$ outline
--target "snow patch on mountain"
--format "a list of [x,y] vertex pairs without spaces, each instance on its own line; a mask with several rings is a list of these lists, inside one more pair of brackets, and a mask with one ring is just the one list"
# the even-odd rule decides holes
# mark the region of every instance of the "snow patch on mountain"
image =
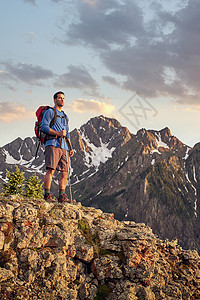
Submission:
[[6,163],[9,164],[17,164],[24,165],[31,164],[29,163],[35,159],[33,157],[31,161],[27,161],[22,158],[22,157],[21,155],[19,160],[17,160],[10,155],[8,151],[4,149],[4,152],[6,156]]
[[194,167],[193,165],[193,173],[194,181],[197,182],[196,175],[195,165]]
[[43,164],[38,166],[32,165],[31,166],[32,169],[31,172],[37,172],[41,174],[41,175],[45,175],[46,172],[43,171],[43,166],[44,168],[45,164],[44,162]]
[[7,182],[7,180],[2,176],[3,172],[0,172],[0,179],[5,182]]
[[[194,214],[196,218],[197,216],[197,201],[198,203],[197,194],[197,189],[196,188],[192,183],[189,178],[189,176],[187,172],[185,175],[187,180],[190,184],[194,191],[195,196],[194,207]],[[194,171],[194,168],[193,169]]]
[[42,175],[46,174],[45,173],[43,170],[44,165],[44,161],[42,165],[37,166],[33,164],[33,163],[35,159],[34,157],[30,160],[28,161],[23,159],[22,156],[23,155],[20,155],[20,159],[18,160],[14,158],[14,157],[10,155],[8,151],[4,149],[5,150],[3,150],[6,156],[6,160],[5,163],[7,164],[16,165],[20,165],[26,167],[27,172],[32,173],[32,172],[36,172]]
[[161,134],[159,133],[155,133],[156,137],[156,141],[159,149],[159,147],[163,147],[169,149],[168,145],[162,141]]
[[159,150],[160,147],[164,148],[169,149],[169,147],[166,143],[162,141],[162,138],[160,132],[155,132],[155,139],[157,144],[157,148],[152,149],[150,152],[150,154],[156,153],[161,154],[161,152]]
[[188,158],[189,154],[189,151],[192,149],[189,147],[188,146],[185,153],[185,157],[182,158],[185,160]]
[[105,163],[108,159],[112,157],[112,154],[116,148],[114,147],[113,147],[110,149],[108,149],[109,142],[105,144],[104,142],[103,144],[101,137],[99,137],[100,141],[100,147],[96,147],[85,134],[84,131],[80,133],[82,138],[92,150],[93,151],[87,152],[85,152],[85,163],[88,168],[91,168],[93,165],[97,171],[101,163]]

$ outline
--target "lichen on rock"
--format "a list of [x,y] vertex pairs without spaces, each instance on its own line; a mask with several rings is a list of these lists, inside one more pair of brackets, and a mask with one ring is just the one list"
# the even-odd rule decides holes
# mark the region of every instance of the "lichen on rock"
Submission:
[[68,203],[62,204],[56,203],[50,204],[42,200],[19,197],[13,198],[0,198],[0,299],[90,299],[118,299],[122,300],[129,299],[137,300],[142,299],[200,299],[200,257],[196,251],[184,250],[178,245],[177,241],[161,240],[153,234],[152,230],[144,224],[138,224],[134,222],[120,222],[114,219],[113,214],[107,214],[98,209],[85,207],[78,203],[74,205]]

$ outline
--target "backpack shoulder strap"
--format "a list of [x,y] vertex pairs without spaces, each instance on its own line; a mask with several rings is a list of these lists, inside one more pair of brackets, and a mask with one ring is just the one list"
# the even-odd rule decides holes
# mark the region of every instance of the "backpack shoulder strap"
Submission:
[[66,119],[66,123],[68,123],[68,118],[64,111],[62,109],[63,117],[64,118]]
[[56,107],[48,107],[52,109],[53,109],[54,113],[54,116],[50,123],[50,127],[51,127],[55,124],[57,117],[57,112],[55,108]]

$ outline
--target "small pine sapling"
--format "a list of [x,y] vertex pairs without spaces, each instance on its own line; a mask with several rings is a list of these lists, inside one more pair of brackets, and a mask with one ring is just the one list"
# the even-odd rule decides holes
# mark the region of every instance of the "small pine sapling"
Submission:
[[43,186],[42,188],[43,182],[42,184],[40,183],[41,181],[36,174],[34,174],[26,180],[25,188],[25,192],[24,196],[30,198],[34,198],[38,199],[43,198]]
[[15,172],[11,172],[7,170],[6,169],[7,175],[7,183],[3,183],[4,191],[4,195],[6,196],[11,195],[22,194],[23,192],[24,185],[23,184],[25,178],[24,177],[24,172],[21,172],[18,166],[15,166],[16,168]]

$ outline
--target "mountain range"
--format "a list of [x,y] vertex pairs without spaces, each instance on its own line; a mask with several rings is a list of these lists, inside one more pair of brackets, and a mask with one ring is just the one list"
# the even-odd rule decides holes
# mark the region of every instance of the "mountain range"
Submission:
[[[194,249],[200,252],[200,211],[199,207],[200,199],[200,143],[196,144],[193,148],[186,145],[176,137],[172,135],[170,129],[166,127],[161,130],[152,130],[140,129],[136,134],[132,134],[127,128],[122,126],[116,119],[104,117],[102,115],[91,119],[85,124],[71,132],[71,140],[75,153],[71,160],[71,174],[70,178],[73,197],[84,205],[102,209],[105,212],[112,212],[119,221],[134,221],[140,223],[144,223],[152,228],[154,233],[161,238],[178,239],[180,245],[186,249]],[[14,171],[17,164],[24,173],[26,178],[35,172],[42,180],[45,173],[44,158],[44,146],[39,147],[38,155],[35,160],[36,146],[37,142],[35,137],[28,137],[24,139],[19,138],[0,148],[0,185],[2,190],[2,184],[6,178],[6,170]],[[58,182],[58,175],[56,172],[51,191],[56,195]]]

